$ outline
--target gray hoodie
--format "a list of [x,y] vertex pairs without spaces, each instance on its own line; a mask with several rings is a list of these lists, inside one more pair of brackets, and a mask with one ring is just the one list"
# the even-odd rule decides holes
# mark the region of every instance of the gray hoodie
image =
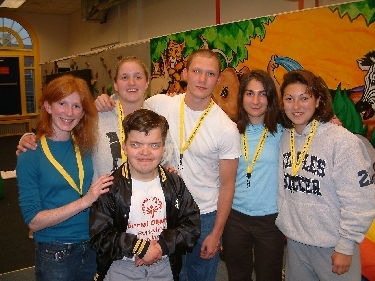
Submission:
[[[281,138],[279,159],[280,163],[278,203],[279,214],[275,223],[287,237],[298,242],[318,247],[335,248],[336,252],[352,256],[354,244],[362,241],[366,232],[375,216],[375,186],[371,178],[372,169],[370,160],[363,142],[356,136],[342,127],[329,123],[320,123],[300,169],[294,178],[291,174],[290,130],[285,130]],[[300,136],[295,132],[295,146],[298,156],[301,151],[311,127],[310,123]]]

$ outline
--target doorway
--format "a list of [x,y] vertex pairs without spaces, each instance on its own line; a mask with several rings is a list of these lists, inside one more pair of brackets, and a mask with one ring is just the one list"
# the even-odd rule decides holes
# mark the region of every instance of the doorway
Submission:
[[0,115],[11,115],[22,114],[21,103],[20,78],[19,65],[19,57],[0,57]]

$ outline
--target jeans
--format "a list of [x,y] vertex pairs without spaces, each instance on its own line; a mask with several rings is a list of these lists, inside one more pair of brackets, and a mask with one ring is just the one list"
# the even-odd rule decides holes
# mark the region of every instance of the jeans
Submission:
[[180,281],[215,281],[217,270],[219,258],[219,250],[212,259],[204,259],[200,258],[200,251],[202,244],[204,240],[211,232],[214,226],[215,221],[216,217],[216,211],[206,214],[200,214],[201,224],[201,235],[197,243],[194,247],[192,253],[187,253],[187,255],[183,255],[183,265],[180,274]]
[[67,244],[56,242],[35,242],[35,255],[36,263],[35,267],[36,281],[92,281],[96,271],[96,253],[90,248],[89,241],[84,241],[86,242],[71,244]]

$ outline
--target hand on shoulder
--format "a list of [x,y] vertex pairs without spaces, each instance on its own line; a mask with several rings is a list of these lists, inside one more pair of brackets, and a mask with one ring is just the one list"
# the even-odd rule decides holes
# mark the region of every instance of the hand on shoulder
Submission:
[[37,147],[36,138],[35,134],[31,132],[32,133],[25,133],[21,138],[17,147],[16,153],[17,157],[21,152],[25,152],[28,150],[26,149],[36,150]]
[[111,97],[106,94],[101,94],[103,95],[98,96],[95,101],[95,105],[98,111],[101,112],[106,112],[112,110],[116,103]]

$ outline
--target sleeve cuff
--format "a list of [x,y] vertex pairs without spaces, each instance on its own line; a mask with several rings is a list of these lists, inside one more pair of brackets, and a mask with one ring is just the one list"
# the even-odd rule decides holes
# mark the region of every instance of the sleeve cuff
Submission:
[[132,253],[136,255],[140,258],[142,259],[146,253],[150,244],[150,242],[143,239],[138,239],[136,242],[134,247],[133,248]]
[[165,255],[169,255],[169,251],[167,245],[162,237],[159,237],[159,238],[158,242],[162,250],[162,254],[163,256]]
[[340,237],[336,246],[334,249],[336,252],[341,253],[347,255],[353,255],[354,247],[354,246],[356,242],[342,237]]

